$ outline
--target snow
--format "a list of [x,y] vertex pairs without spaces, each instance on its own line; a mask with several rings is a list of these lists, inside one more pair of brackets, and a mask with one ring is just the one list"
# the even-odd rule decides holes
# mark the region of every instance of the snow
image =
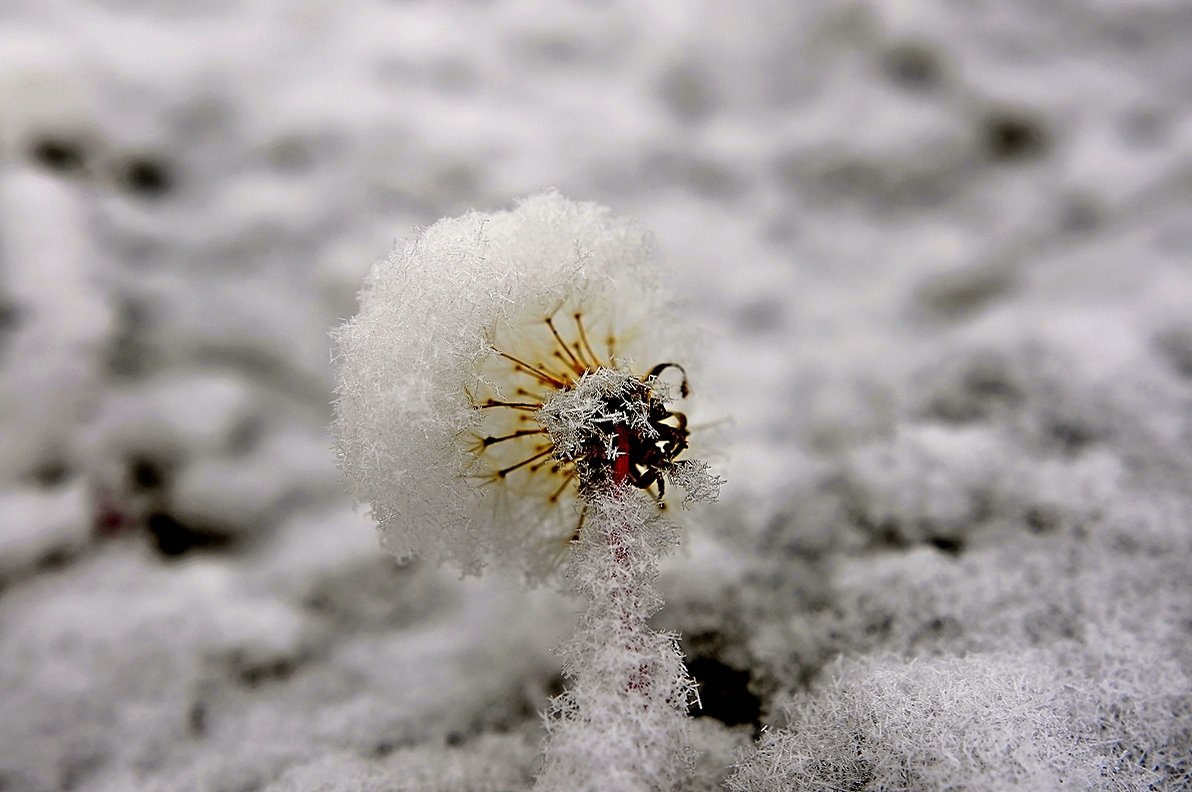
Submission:
[[7,790],[530,789],[539,770],[544,711],[560,683],[556,646],[573,629],[578,603],[550,586],[528,591],[499,573],[464,581],[426,562],[395,565],[339,480],[332,448],[332,329],[357,311],[356,293],[371,265],[440,217],[503,210],[549,186],[647,227],[682,321],[701,327],[689,380],[700,407],[692,448],[726,479],[719,504],[677,511],[685,546],[664,564],[655,630],[678,632],[705,701],[731,701],[741,723],[718,709],[692,722],[692,744],[703,751],[685,788],[791,789],[808,783],[807,755],[831,778],[855,769],[859,788],[1048,787],[1082,778],[1105,788],[1186,788],[1192,768],[1192,527],[1192,222],[1191,10],[1177,0],[1103,2],[690,3],[320,0],[9,0],[0,9],[0,786]]

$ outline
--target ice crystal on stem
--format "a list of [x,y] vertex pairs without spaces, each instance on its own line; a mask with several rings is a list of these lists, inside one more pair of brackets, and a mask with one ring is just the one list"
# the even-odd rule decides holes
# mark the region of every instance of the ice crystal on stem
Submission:
[[572,589],[588,601],[574,635],[562,651],[570,687],[551,703],[545,766],[536,786],[537,790],[663,790],[677,787],[691,763],[687,711],[696,696],[695,684],[684,667],[674,634],[652,630],[646,620],[663,605],[656,586],[659,557],[678,542],[678,527],[655,511],[640,493],[625,485],[616,485],[594,494],[588,502],[587,520],[566,571]]
[[[656,583],[660,558],[678,543],[678,527],[659,512],[639,488],[645,475],[670,474],[677,462],[660,458],[657,471],[641,461],[651,459],[652,449],[664,447],[667,390],[649,378],[645,381],[625,371],[602,369],[586,374],[574,387],[556,394],[537,414],[553,440],[558,458],[576,460],[585,520],[564,572],[573,590],[589,604],[563,654],[571,687],[552,702],[545,764],[537,790],[661,790],[675,788],[690,763],[687,710],[696,697],[695,685],[682,662],[675,635],[653,631],[646,620],[663,605]],[[684,470],[689,494],[714,499],[720,482],[701,464]]]

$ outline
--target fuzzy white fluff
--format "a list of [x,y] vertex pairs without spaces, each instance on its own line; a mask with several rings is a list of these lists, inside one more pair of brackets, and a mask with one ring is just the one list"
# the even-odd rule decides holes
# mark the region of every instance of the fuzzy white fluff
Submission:
[[680,356],[666,296],[660,289],[645,231],[597,205],[571,202],[553,192],[526,198],[514,211],[469,214],[435,223],[372,268],[361,296],[359,313],[336,332],[334,356],[338,374],[334,426],[339,464],[361,500],[370,503],[386,548],[400,558],[416,555],[457,565],[464,573],[476,573],[490,560],[538,578],[558,556],[558,537],[568,537],[578,521],[575,508],[544,508],[542,499],[476,479],[476,458],[468,443],[484,418],[470,400],[480,391],[511,399],[517,384],[491,347],[513,349],[541,342],[528,337],[553,312],[566,317],[581,309],[594,336],[616,335],[615,350],[600,350],[621,365],[647,366]]
[[767,790],[872,789],[891,790],[938,789],[985,789],[1016,790],[1061,789],[1066,782],[1079,789],[1107,788],[1098,784],[1100,773],[1088,750],[1071,734],[1051,676],[1060,670],[1014,656],[992,655],[968,658],[944,657],[907,663],[898,657],[837,664],[839,674],[819,695],[800,695],[786,707],[788,727],[765,736],[756,754],[739,768],[727,786],[734,792],[760,792]]

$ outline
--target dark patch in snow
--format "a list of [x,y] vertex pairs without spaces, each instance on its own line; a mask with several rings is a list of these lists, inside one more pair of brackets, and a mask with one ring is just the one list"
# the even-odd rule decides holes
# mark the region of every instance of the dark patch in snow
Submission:
[[314,616],[340,629],[353,631],[394,629],[414,624],[443,608],[452,595],[450,589],[444,586],[434,570],[418,562],[399,566],[391,558],[379,557],[348,565],[315,581],[302,599],[301,606]]
[[394,735],[380,738],[366,751],[371,757],[380,759],[388,756],[400,749],[414,745],[418,742],[414,738],[408,735]]
[[250,689],[270,684],[283,682],[291,678],[308,658],[300,656],[290,656],[259,658],[250,658],[239,652],[234,652],[229,658],[229,668],[232,676],[236,683]]
[[263,415],[258,414],[246,415],[236,422],[229,432],[227,446],[228,453],[234,456],[241,456],[247,454],[259,446],[266,433],[267,423]]
[[936,615],[927,619],[911,637],[910,642],[913,647],[922,644],[937,646],[943,641],[953,641],[959,639],[964,634],[964,629],[958,620],[952,616]]
[[[0,596],[10,588],[41,575],[50,575],[64,570],[83,557],[89,547],[87,543],[67,544],[51,544],[43,549],[31,560],[11,565],[0,574]],[[4,786],[0,785],[0,791]]]
[[779,331],[783,328],[786,312],[785,307],[776,300],[759,297],[740,307],[735,311],[736,327],[748,336],[756,336]]
[[393,753],[400,745],[399,741],[391,739],[383,739],[374,744],[369,754],[375,758],[383,758]]
[[1070,456],[1077,455],[1095,440],[1095,434],[1091,429],[1076,422],[1063,420],[1056,420],[1046,427],[1046,438],[1064,454]]
[[874,519],[866,511],[866,506],[856,499],[860,497],[858,493],[853,493],[853,497],[845,505],[845,512],[850,522],[866,536],[873,545],[890,549],[902,549],[908,547],[910,542],[896,520],[889,518]]
[[208,731],[208,710],[206,705],[201,701],[196,701],[191,706],[187,716],[187,729],[189,734],[195,738],[199,738],[206,735]]
[[934,50],[923,44],[909,42],[894,46],[884,54],[882,65],[886,74],[894,83],[911,90],[927,90],[938,86],[942,79],[943,71],[939,56]]
[[1060,525],[1060,515],[1052,508],[1041,506],[1031,506],[1025,513],[1024,518],[1028,531],[1035,534],[1053,533]]
[[1156,108],[1141,108],[1129,112],[1122,117],[1118,126],[1119,133],[1123,143],[1132,148],[1142,150],[1153,149],[1161,147],[1169,142],[1171,123],[1171,118],[1168,114]]
[[1049,137],[1041,121],[1028,113],[1017,110],[1002,110],[990,114],[981,122],[980,145],[985,155],[992,161],[998,163],[1017,163],[1039,158],[1046,154],[1050,146]]
[[34,140],[29,146],[29,156],[36,164],[48,170],[66,174],[78,173],[86,167],[86,150],[81,142],[65,137],[47,135]]
[[933,277],[923,284],[919,291],[919,300],[932,314],[949,319],[963,319],[986,307],[991,303],[1009,295],[1016,284],[1016,279],[1010,269],[992,264],[979,264],[965,267]]
[[829,193],[857,199],[886,192],[888,188],[888,180],[881,167],[874,163],[859,159],[850,158],[827,166],[822,173],[822,183]]
[[1192,327],[1178,327],[1161,332],[1156,336],[1154,343],[1159,352],[1176,374],[1183,378],[1192,379]]
[[107,368],[116,376],[126,378],[136,378],[146,373],[150,359],[150,350],[148,341],[153,324],[150,307],[141,300],[131,297],[126,297],[118,301],[114,313],[114,329],[106,359]]
[[698,656],[687,660],[688,669],[698,683],[701,707],[691,709],[694,716],[714,718],[729,726],[748,724],[758,727],[760,723],[761,701],[749,688],[751,676],[748,671],[734,668],[712,657]]
[[863,625],[863,634],[868,638],[880,642],[887,640],[891,634],[894,626],[894,617],[886,612],[881,614],[873,614],[873,618]]
[[121,184],[130,192],[142,198],[153,199],[163,197],[174,188],[174,177],[172,168],[165,161],[149,156],[132,157],[122,166],[120,174]]
[[941,386],[929,400],[927,411],[930,416],[949,423],[964,423],[987,419],[997,410],[1015,406],[1021,402],[1023,395],[1004,363],[996,359],[980,358],[973,360],[960,371],[957,377]]
[[706,157],[694,156],[687,152],[661,150],[650,154],[644,158],[641,167],[641,179],[651,185],[680,186],[695,194],[714,199],[730,200],[741,194],[747,185],[745,180],[725,163]]
[[22,318],[22,310],[16,302],[0,294],[0,351],[3,351],[3,346],[18,327]]
[[77,552],[73,552],[69,547],[58,546],[50,548],[39,556],[35,564],[37,571],[46,572],[56,571],[64,568],[72,562],[77,556]]
[[1064,204],[1060,213],[1059,224],[1062,230],[1074,233],[1084,233],[1094,230],[1101,224],[1103,211],[1094,199],[1090,196],[1076,195],[1068,198]]
[[140,491],[155,492],[164,488],[168,483],[171,472],[169,463],[163,460],[141,455],[133,455],[128,461],[128,477],[133,486]]
[[949,536],[937,536],[928,537],[927,543],[944,553],[953,556],[958,556],[965,550],[965,544],[962,538]]
[[47,488],[53,488],[59,486],[69,479],[72,473],[71,466],[63,459],[59,457],[52,457],[39,463],[30,473],[30,479],[39,486]]
[[94,753],[87,753],[73,756],[67,756],[63,759],[59,790],[65,792],[81,788],[82,784],[100,768],[103,763],[103,757]]
[[155,548],[164,556],[170,558],[182,556],[196,550],[211,550],[226,549],[232,542],[232,538],[226,533],[207,526],[200,526],[186,523],[167,511],[159,511],[149,514],[145,526],[153,539]]
[[678,120],[687,123],[697,123],[706,119],[714,114],[721,102],[716,86],[703,69],[692,64],[678,64],[665,73],[658,88],[658,94],[663,103]]
[[1072,609],[1055,602],[1041,603],[1041,607],[1035,612],[1026,615],[1023,626],[1025,634],[1032,645],[1046,645],[1058,640],[1073,640],[1079,638],[1083,631],[1080,625],[1078,615]]

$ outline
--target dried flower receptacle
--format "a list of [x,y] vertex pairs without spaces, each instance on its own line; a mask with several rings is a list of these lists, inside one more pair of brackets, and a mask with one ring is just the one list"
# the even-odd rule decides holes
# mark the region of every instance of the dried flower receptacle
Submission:
[[685,370],[677,363],[659,363],[640,376],[616,361],[616,332],[602,322],[597,344],[593,344],[583,310],[566,311],[557,310],[508,339],[491,341],[493,357],[481,371],[482,387],[469,395],[474,408],[483,415],[479,426],[468,431],[469,448],[476,458],[470,476],[482,486],[496,485],[543,508],[573,515],[575,526],[555,539],[575,540],[582,524],[586,491],[612,483],[626,483],[650,493],[661,508],[665,508],[666,482],[689,444],[686,414],[669,408],[672,388],[661,378],[669,369],[679,371],[681,396],[689,395]]

